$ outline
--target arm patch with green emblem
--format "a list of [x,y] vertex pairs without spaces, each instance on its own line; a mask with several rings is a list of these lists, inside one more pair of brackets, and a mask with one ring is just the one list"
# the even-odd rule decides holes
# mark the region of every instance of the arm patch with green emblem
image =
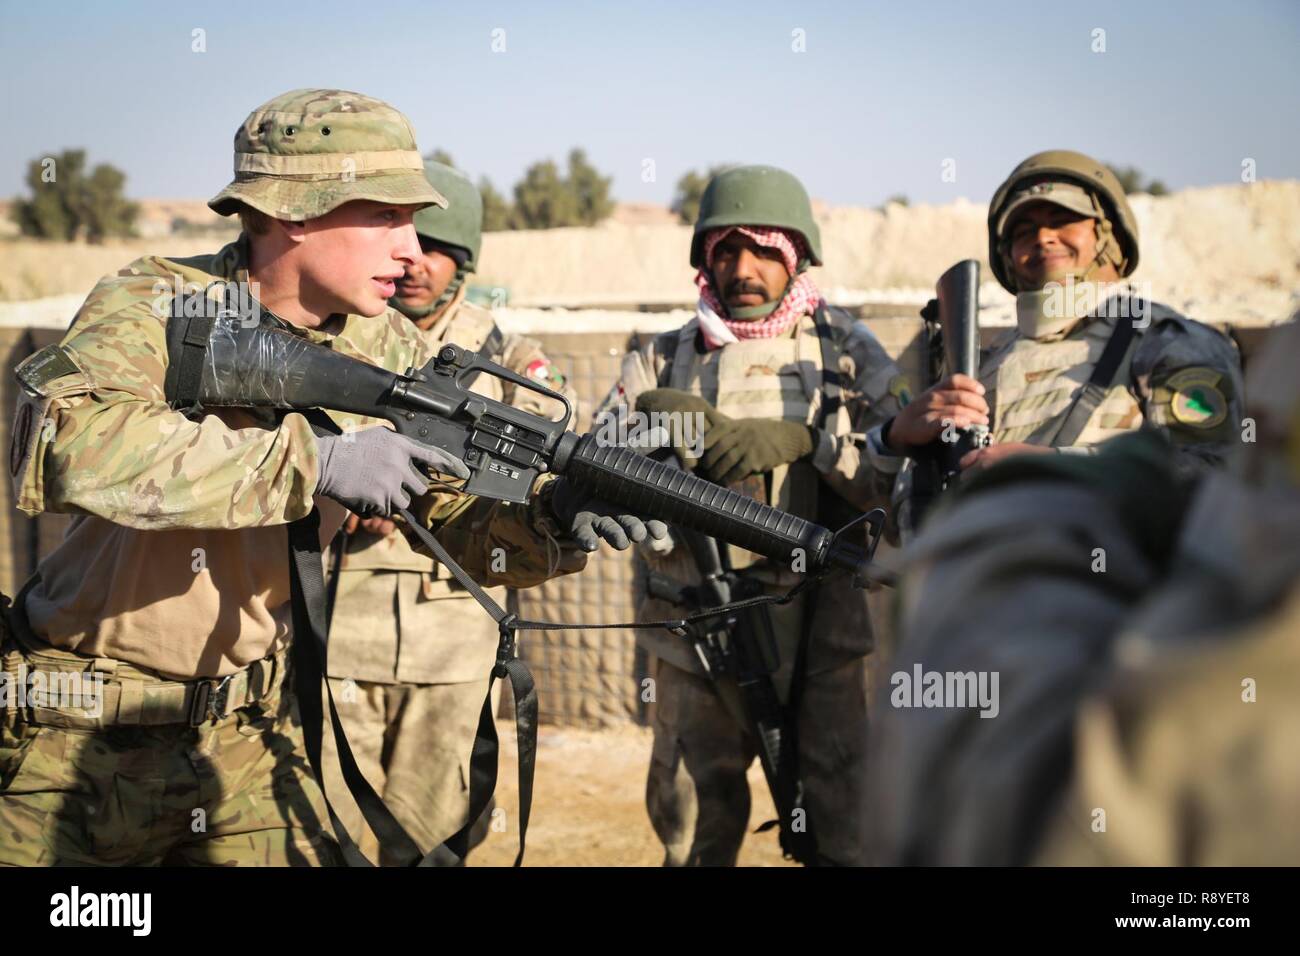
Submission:
[[1168,419],[1163,423],[1169,428],[1203,434],[1206,439],[1218,439],[1224,437],[1227,418],[1233,383],[1222,372],[1206,367],[1183,368],[1155,385],[1153,390],[1157,405],[1167,407]]

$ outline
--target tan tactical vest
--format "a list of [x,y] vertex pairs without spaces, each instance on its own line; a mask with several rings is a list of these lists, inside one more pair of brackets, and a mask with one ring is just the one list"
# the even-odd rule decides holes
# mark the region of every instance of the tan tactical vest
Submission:
[[[1089,378],[1117,323],[1133,319],[1095,317],[1084,320],[1057,341],[1034,340],[1015,332],[1009,340],[996,347],[981,368],[980,377],[992,410],[991,425],[995,443],[1021,442],[1047,445],[1056,422]],[[1142,426],[1143,416],[1137,400],[1129,389],[1131,361],[1143,330],[1138,327],[1133,344],[1122,361],[1102,401],[1089,420],[1074,446],[1090,446]],[[1149,323],[1154,324],[1159,318],[1158,310],[1153,310]]]
[[[788,334],[777,338],[741,340],[700,354],[695,347],[698,325],[694,320],[679,330],[670,366],[660,376],[662,385],[699,395],[723,413],[736,418],[771,418],[815,424],[820,415],[823,379],[822,349],[813,316],[805,314]],[[811,520],[816,520],[819,482],[815,470],[806,461],[777,467],[771,474],[770,486],[748,485],[742,490],[781,509]],[[835,434],[847,434],[852,426],[843,403],[834,418],[824,426]],[[744,568],[761,559],[748,550],[730,548],[733,567]]]
[[[657,368],[659,386],[677,388],[699,395],[724,413],[739,417],[766,417],[815,424],[819,421],[824,386],[822,350],[813,316],[804,316],[788,335],[775,339],[745,340],[699,354],[694,346],[698,327],[696,321],[656,339],[657,362],[668,359],[672,364]],[[816,609],[807,615],[806,593],[773,615],[774,630],[783,665],[780,680],[789,680],[800,636],[806,627],[815,639],[809,644],[808,673],[817,673],[870,653],[873,642],[864,591],[854,589],[846,576],[823,585],[815,594]],[[770,494],[761,479],[751,479],[742,490],[758,485],[757,493],[777,507],[816,521],[821,478],[810,463],[800,462],[777,468],[771,475]],[[764,584],[768,593],[782,593],[801,581],[804,576],[740,548],[728,548],[733,569],[751,568],[750,577]],[[693,673],[703,673],[688,643],[677,636],[651,630],[637,630],[636,640],[647,652]],[[699,583],[699,571],[687,548],[679,546],[666,556],[641,553],[656,571],[681,584]],[[844,313],[826,309],[842,362],[850,362],[842,348],[854,321]],[[681,607],[648,596],[639,610],[642,620],[680,615]],[[839,437],[852,431],[850,415],[844,404],[821,426]]]

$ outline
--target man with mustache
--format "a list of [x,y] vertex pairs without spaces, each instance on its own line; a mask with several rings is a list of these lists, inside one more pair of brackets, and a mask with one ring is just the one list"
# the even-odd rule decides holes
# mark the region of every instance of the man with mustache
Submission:
[[920,395],[880,431],[879,443],[901,455],[915,454],[942,437],[949,423],[957,427],[990,426],[993,445],[969,452],[960,462],[963,469],[976,472],[1017,453],[1088,452],[1103,439],[1143,427],[1161,428],[1175,444],[1179,469],[1192,474],[1221,462],[1242,429],[1241,368],[1234,344],[1224,335],[1141,296],[1122,280],[1136,269],[1139,251],[1137,222],[1119,182],[1105,165],[1081,153],[1056,150],[1033,155],[1017,166],[995,194],[988,213],[989,258],[998,281],[1016,296],[1016,328],[982,358],[978,382],[959,374],[948,377]]
[[[602,415],[664,414],[684,468],[831,528],[886,500],[900,459],[885,457],[864,441],[865,432],[900,411],[907,384],[872,333],[845,311],[827,305],[807,270],[822,263],[820,237],[804,187],[790,173],[768,166],[741,166],[717,174],[704,193],[690,251],[700,297],[695,318],[681,328],[658,336],[624,357],[621,378],[602,407]],[[865,658],[874,646],[864,593],[841,577],[770,611],[778,661],[770,676],[796,746],[803,799],[791,831],[815,836],[798,854],[807,863],[857,864],[864,860],[860,832],[866,727]],[[636,639],[654,659],[654,747],[647,785],[647,808],[670,865],[734,865],[749,817],[751,799],[745,772],[756,755],[756,743],[734,675],[710,676],[688,639],[642,629]],[[802,579],[801,568],[786,567],[735,548],[728,550],[736,592],[783,594]],[[676,586],[699,587],[703,571],[675,531],[668,546],[646,555],[650,570]],[[652,597],[640,609],[642,619],[681,617],[690,606]],[[691,416],[694,427],[682,427],[681,416]]]
[[[391,520],[351,515],[343,544],[331,629],[330,676],[352,749],[364,773],[425,851],[463,826],[469,807],[469,760],[499,637],[495,623],[444,566],[414,550]],[[535,340],[501,333],[490,311],[467,301],[467,279],[477,268],[482,240],[482,198],[463,172],[430,159],[424,163],[425,178],[448,199],[448,207],[421,209],[413,219],[422,254],[408,264],[389,303],[425,335],[431,353],[448,341],[475,351],[544,387],[563,393],[576,406],[575,393]],[[533,414],[555,416],[559,403],[496,377],[481,373],[471,385],[474,391]],[[354,802],[334,805],[351,832],[365,832],[361,847],[373,858],[379,849]],[[486,835],[487,810],[473,842]],[[504,588],[488,592],[504,607]],[[497,567],[504,573],[509,558],[502,553]]]

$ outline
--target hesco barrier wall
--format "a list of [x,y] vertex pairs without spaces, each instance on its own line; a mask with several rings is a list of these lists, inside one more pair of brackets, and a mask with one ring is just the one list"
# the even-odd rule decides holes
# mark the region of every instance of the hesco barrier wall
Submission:
[[[631,629],[522,631],[519,651],[537,678],[542,722],[594,727],[647,719],[640,698],[641,681],[648,674],[647,661],[637,651]],[[683,312],[583,311],[502,310],[501,326],[539,339],[552,359],[572,381],[580,399],[578,430],[588,429],[591,414],[618,376],[620,358],[637,337],[679,326],[689,315]],[[511,596],[514,607],[522,617],[560,622],[609,623],[633,619],[635,600],[632,557],[603,550],[590,558],[587,570]],[[12,483],[7,507],[0,508],[0,588],[11,597],[62,536],[69,518],[58,514],[26,518],[12,506]],[[894,304],[859,307],[864,320],[915,383],[919,380],[919,322],[913,308]],[[73,302],[63,315],[37,318],[43,327],[16,325],[11,312],[0,325],[0,358],[8,371],[31,352],[59,339],[77,305]],[[12,374],[5,374],[0,385],[0,438],[8,451],[17,388]],[[887,594],[879,591],[872,599],[878,642],[888,642]],[[1259,345],[1266,328],[1233,328],[1233,332],[1247,356]]]

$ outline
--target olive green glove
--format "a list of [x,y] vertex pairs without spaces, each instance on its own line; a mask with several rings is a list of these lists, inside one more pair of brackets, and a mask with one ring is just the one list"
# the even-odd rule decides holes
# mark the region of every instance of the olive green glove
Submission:
[[779,465],[793,463],[811,454],[814,449],[814,433],[810,427],[802,423],[769,419],[728,419],[710,427],[703,439],[704,453],[697,471],[718,484],[730,484],[754,475],[770,471]]
[[636,411],[646,414],[657,413],[678,413],[682,414],[703,413],[711,419],[721,414],[703,398],[682,390],[670,388],[658,388],[640,393],[636,401]]
[[[675,423],[663,423],[668,430],[665,447],[670,444],[684,468],[692,468],[701,450],[701,437],[718,424],[731,421],[729,417],[720,412],[701,397],[679,389],[660,388],[641,393],[636,400],[636,412],[647,415],[666,413],[679,420]],[[687,424],[687,416],[700,416],[705,420],[701,423],[697,420]]]

